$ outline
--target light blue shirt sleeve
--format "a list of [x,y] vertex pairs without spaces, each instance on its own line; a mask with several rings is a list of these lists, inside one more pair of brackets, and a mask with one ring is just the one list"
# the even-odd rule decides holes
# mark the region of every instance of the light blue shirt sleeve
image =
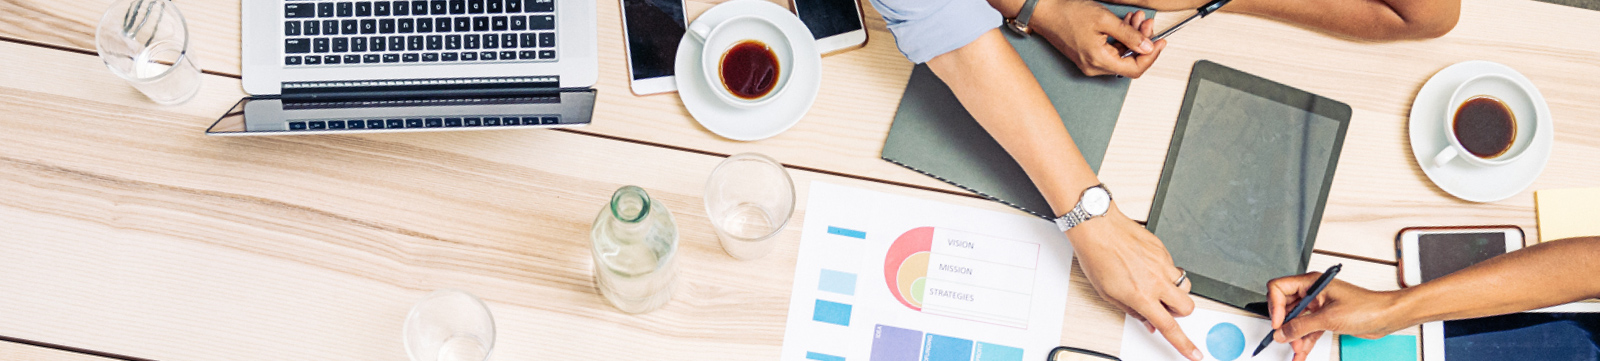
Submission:
[[1002,25],[1002,15],[985,0],[870,0],[871,4],[885,19],[888,28],[895,37],[898,48],[912,62],[921,64],[935,57],[967,45],[986,32]]

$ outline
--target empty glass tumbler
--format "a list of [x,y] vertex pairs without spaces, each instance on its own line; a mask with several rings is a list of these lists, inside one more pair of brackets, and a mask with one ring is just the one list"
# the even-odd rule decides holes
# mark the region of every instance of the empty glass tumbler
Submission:
[[782,165],[771,158],[757,153],[743,153],[731,156],[717,166],[712,172],[705,189],[704,199],[708,216],[725,251],[734,258],[744,260],[757,259],[770,252],[774,245],[770,240],[782,230],[793,213],[795,204],[795,190],[791,179]]
[[403,338],[407,353],[411,361],[485,361],[493,349],[495,338],[495,327],[492,315],[486,305],[478,298],[464,291],[443,289],[431,293],[413,307],[406,318],[403,328]]
[[678,234],[672,215],[663,203],[653,200],[641,187],[625,186],[615,192],[609,204],[601,210],[591,229],[596,285],[603,297],[619,310],[629,313],[644,313],[660,308],[670,299],[675,275],[675,255],[678,244]]
[[201,83],[201,70],[195,63],[190,47],[192,42],[183,16],[171,0],[119,0],[103,15],[96,30],[95,41],[97,52],[111,72],[129,82],[154,102],[166,105],[182,103],[192,98],[198,93]]

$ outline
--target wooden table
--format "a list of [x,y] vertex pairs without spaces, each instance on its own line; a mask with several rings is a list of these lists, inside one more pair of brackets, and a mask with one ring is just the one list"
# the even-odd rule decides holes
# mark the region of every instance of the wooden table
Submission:
[[[701,188],[711,168],[727,154],[758,150],[786,163],[804,200],[811,181],[823,181],[1001,211],[1015,211],[877,159],[911,66],[897,51],[880,18],[867,7],[871,40],[866,48],[823,59],[822,95],[799,126],[760,143],[719,139],[693,122],[675,95],[635,97],[627,90],[617,2],[599,0],[601,77],[594,126],[567,130],[227,138],[203,137],[203,129],[240,97],[238,1],[178,1],[189,23],[200,65],[207,71],[202,95],[182,106],[158,107],[106,71],[94,53],[91,33],[109,1],[0,0],[0,63],[0,130],[0,338],[0,358],[59,360],[405,359],[399,331],[406,310],[427,291],[448,286],[468,290],[491,304],[499,329],[494,359],[774,359],[780,350],[800,227],[786,228],[775,252],[757,261],[737,262],[721,252],[701,206]],[[1397,289],[1392,240],[1399,228],[1418,225],[1519,224],[1536,240],[1531,190],[1595,185],[1600,176],[1600,44],[1600,13],[1523,0],[1466,0],[1458,28],[1441,39],[1377,44],[1343,40],[1268,20],[1230,14],[1217,14],[1177,35],[1157,66],[1133,84],[1101,172],[1127,214],[1140,219],[1147,211],[1192,62],[1208,59],[1348,103],[1355,112],[1311,266],[1347,265],[1341,278],[1374,289]],[[1527,75],[1547,98],[1559,133],[1550,164],[1530,190],[1500,202],[1480,204],[1453,199],[1427,181],[1410,154],[1404,127],[1412,97],[1428,77],[1449,64],[1474,58],[1504,63]],[[675,212],[683,235],[679,286],[666,308],[644,315],[624,315],[605,305],[592,288],[587,233],[594,216],[615,188],[639,184]],[[1062,343],[1116,353],[1123,316],[1097,297],[1075,266]],[[691,17],[716,2],[690,1]],[[1200,307],[1230,311],[1228,307],[1201,299]],[[803,221],[806,206],[802,201],[792,221]],[[1186,13],[1161,14],[1168,25]]]

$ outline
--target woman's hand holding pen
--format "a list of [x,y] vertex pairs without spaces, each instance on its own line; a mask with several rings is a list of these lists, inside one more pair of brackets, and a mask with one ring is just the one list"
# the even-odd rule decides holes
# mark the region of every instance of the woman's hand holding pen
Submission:
[[[1151,41],[1150,37],[1154,35],[1154,19],[1146,19],[1142,11],[1134,11],[1120,19],[1096,2],[1085,0],[1041,0],[1035,12],[1035,29],[1073,62],[1087,75],[1093,76],[1114,74],[1134,78],[1140,77],[1154,62],[1166,45],[1165,41]],[[1126,58],[1120,57],[1123,50],[1105,40],[1109,36],[1139,54]]]
[[1274,279],[1268,283],[1268,301],[1274,332],[1274,342],[1289,342],[1295,353],[1294,361],[1303,361],[1319,338],[1327,331],[1371,339],[1380,337],[1410,325],[1405,321],[1396,322],[1393,310],[1398,303],[1402,291],[1374,292],[1334,279],[1300,315],[1287,323],[1282,320],[1312,287],[1321,272],[1313,272],[1305,274]]

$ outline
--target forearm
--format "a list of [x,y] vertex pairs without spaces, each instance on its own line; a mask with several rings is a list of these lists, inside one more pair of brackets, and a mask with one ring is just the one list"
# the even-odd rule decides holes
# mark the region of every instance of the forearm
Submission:
[[1064,214],[1074,206],[1081,192],[1099,182],[1068,134],[1056,110],[1026,65],[997,28],[986,33],[966,46],[934,58],[926,64],[951,88],[962,105],[980,124],[1021,166],[1048,201],[1056,215]]
[[1301,25],[1339,35],[1369,40],[1391,40],[1431,38],[1442,36],[1453,28],[1459,18],[1460,0],[1237,0],[1224,7],[1223,11],[1255,15]]
[[1600,282],[1594,278],[1600,274],[1600,237],[1568,239],[1544,243],[1497,257],[1441,278],[1402,291],[1395,307],[1399,314],[1395,315],[1409,324],[1490,316],[1547,307],[1600,296]]

